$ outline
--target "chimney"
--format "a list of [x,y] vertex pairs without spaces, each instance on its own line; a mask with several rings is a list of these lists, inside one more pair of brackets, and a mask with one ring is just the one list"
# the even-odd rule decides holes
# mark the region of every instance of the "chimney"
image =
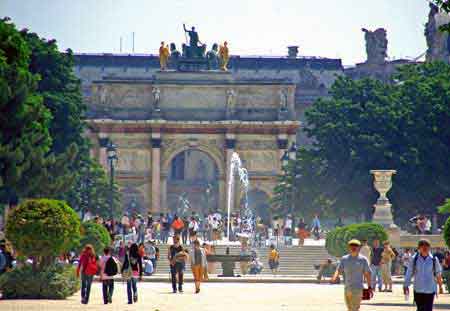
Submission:
[[298,50],[299,46],[288,46],[288,58],[297,58],[298,54]]

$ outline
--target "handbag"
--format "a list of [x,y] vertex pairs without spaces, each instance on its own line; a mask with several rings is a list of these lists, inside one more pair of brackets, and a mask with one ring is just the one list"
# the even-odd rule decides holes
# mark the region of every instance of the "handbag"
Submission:
[[369,291],[369,289],[364,288],[363,291],[362,296],[362,300],[371,300],[369,299],[373,298],[373,291]]

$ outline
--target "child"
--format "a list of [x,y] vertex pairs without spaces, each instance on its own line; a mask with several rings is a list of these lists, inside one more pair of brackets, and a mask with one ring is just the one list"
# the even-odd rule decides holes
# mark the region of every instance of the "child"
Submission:
[[269,266],[273,274],[275,275],[277,272],[279,264],[279,252],[276,250],[274,245],[273,244],[270,246],[269,261]]

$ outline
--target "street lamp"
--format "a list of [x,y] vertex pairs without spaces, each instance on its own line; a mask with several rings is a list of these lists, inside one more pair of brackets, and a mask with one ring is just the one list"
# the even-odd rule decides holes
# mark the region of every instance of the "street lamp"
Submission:
[[286,173],[287,168],[289,161],[289,156],[288,151],[285,151],[281,159],[282,167],[283,171]]
[[289,149],[289,159],[292,160],[296,160],[297,148],[296,144],[294,141]]
[[109,162],[110,170],[110,207],[111,219],[113,222],[114,215],[114,211],[113,207],[114,203],[114,166],[117,160],[118,160],[117,153],[117,149],[115,145],[110,141],[108,145],[107,146],[107,157]]

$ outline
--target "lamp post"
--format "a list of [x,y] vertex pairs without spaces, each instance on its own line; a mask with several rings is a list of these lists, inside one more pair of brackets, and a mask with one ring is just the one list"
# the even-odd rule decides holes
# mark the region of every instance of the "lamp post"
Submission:
[[115,145],[110,141],[107,147],[107,155],[110,168],[110,206],[111,220],[113,220],[114,214],[114,207],[113,209],[114,201],[114,168],[115,164],[118,159],[117,154],[117,149]]
[[[282,169],[285,176],[286,176],[288,172],[289,156],[289,152],[286,150],[281,158]],[[285,208],[286,206],[286,191],[284,191],[283,200],[283,204]],[[287,186],[286,180],[285,182],[285,186]]]
[[295,142],[294,141],[289,149],[289,160],[292,161],[293,165],[293,174],[292,191],[291,210],[292,217],[295,209],[296,189],[296,182],[298,175],[297,169],[295,161],[296,161],[297,151],[297,147]]

